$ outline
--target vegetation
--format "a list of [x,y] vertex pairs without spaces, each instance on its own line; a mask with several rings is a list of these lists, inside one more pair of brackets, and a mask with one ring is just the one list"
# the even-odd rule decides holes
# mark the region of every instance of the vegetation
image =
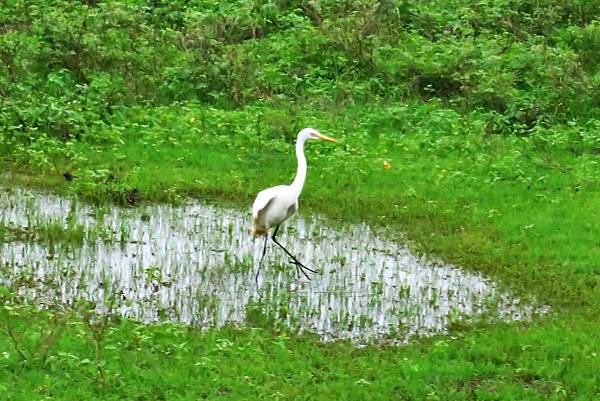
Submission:
[[[94,322],[83,309],[67,312],[37,309],[7,289],[2,294],[0,349],[0,394],[6,399],[118,399],[279,398],[302,399],[593,399],[600,396],[599,368],[600,248],[599,158],[600,146],[600,1],[393,1],[229,2],[141,1],[41,1],[5,0],[0,9],[0,166],[10,174],[2,180],[46,186],[97,201],[125,202],[128,193],[137,188],[143,201],[175,201],[189,194],[247,208],[258,189],[289,180],[295,168],[291,142],[299,129],[309,125],[341,140],[338,146],[310,146],[307,151],[310,166],[302,208],[342,219],[390,226],[410,239],[416,249],[501,279],[523,294],[532,294],[553,308],[552,316],[533,323],[462,328],[448,337],[425,339],[409,346],[354,349],[347,343],[327,344],[263,327],[200,332],[174,325],[145,326],[127,321]],[[3,241],[17,235],[0,231]]]

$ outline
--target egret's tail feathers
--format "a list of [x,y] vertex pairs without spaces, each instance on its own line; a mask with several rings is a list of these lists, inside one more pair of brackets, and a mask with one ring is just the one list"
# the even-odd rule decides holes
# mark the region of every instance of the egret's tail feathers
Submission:
[[252,234],[254,238],[258,237],[259,236],[264,236],[268,235],[268,230],[264,229],[256,228],[255,227]]
[[256,221],[253,221],[253,234],[252,232],[253,238],[255,238],[259,236],[267,236],[268,234],[268,229],[263,227],[259,227],[256,225]]

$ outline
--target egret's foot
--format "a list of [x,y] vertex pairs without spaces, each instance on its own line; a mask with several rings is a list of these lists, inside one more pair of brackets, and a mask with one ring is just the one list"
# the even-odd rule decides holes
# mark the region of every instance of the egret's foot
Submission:
[[[297,274],[296,276],[298,280],[299,278],[300,280],[300,274],[301,270],[299,266],[295,263],[293,262],[291,263],[295,266]],[[304,273],[303,270],[302,273]],[[305,274],[304,274],[305,276],[307,275]],[[308,279],[310,280],[309,277]]]
[[298,278],[300,277],[300,273],[302,273],[307,280],[311,279],[309,275],[308,276],[307,271],[312,273],[316,273],[319,271],[309,268],[300,262],[294,259],[295,260],[290,260],[290,263],[296,267]]
[[302,267],[303,269],[308,271],[314,274],[318,273],[320,271],[316,270],[315,270],[311,268],[305,267],[307,266],[302,265]]
[[310,268],[299,262],[296,262],[296,264],[300,269],[304,271],[304,270],[308,271],[312,273],[317,273],[317,270],[314,270]]
[[294,265],[303,270],[306,270],[312,273],[316,273],[319,271],[315,270],[314,270],[308,267],[296,259],[294,258],[290,258],[289,261],[289,263]]

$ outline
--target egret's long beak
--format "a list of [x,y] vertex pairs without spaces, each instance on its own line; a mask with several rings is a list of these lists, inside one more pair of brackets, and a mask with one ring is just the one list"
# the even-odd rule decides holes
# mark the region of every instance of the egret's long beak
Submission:
[[319,133],[317,135],[319,139],[332,142],[337,142],[336,139],[323,135]]

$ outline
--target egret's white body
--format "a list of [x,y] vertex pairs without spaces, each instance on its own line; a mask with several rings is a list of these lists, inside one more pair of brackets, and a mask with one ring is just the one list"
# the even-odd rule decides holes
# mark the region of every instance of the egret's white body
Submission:
[[294,215],[298,209],[298,200],[299,194],[297,195],[290,189],[291,185],[280,185],[263,190],[259,193],[253,205],[252,211],[253,221],[253,236],[268,235],[269,229],[282,223]]
[[[302,191],[306,177],[307,169],[307,162],[304,153],[304,146],[307,140],[317,139],[335,142],[335,139],[323,135],[313,128],[304,128],[299,132],[296,143],[296,155],[298,163],[297,172],[295,179],[290,185],[280,185],[266,189],[258,193],[252,208],[253,237],[262,236],[268,237],[269,231],[273,227],[277,228],[284,222],[296,213],[298,209],[298,199]],[[294,260],[297,267],[300,266],[310,270],[303,265],[280,244],[275,240],[276,230],[273,236],[273,240]],[[266,248],[266,237],[263,252],[263,258]]]
[[298,209],[298,199],[302,191],[306,177],[307,169],[307,162],[304,153],[304,146],[306,141],[312,139],[318,139],[336,142],[335,140],[320,134],[317,130],[310,128],[305,128],[299,132],[296,143],[296,155],[298,163],[297,173],[295,178],[291,185],[280,185],[263,190],[257,195],[252,208],[253,234],[254,237],[268,234],[270,228],[278,226],[295,214]]

